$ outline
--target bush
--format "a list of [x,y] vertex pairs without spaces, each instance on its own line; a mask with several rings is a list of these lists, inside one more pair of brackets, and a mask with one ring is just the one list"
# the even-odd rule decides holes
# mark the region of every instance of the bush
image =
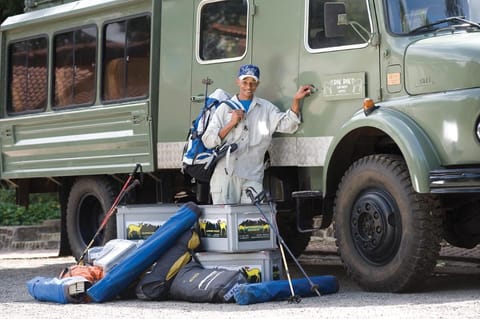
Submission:
[[56,219],[60,218],[60,206],[56,194],[47,193],[45,194],[30,194],[30,204],[28,208],[16,205],[15,200],[15,189],[0,189],[0,225],[3,226],[28,225],[37,224],[49,219]]

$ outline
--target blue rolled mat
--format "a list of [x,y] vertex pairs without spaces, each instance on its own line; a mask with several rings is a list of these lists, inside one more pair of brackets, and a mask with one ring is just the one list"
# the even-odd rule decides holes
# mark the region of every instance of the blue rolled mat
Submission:
[[64,304],[86,302],[86,297],[85,290],[91,285],[85,278],[78,276],[62,278],[52,278],[37,276],[27,282],[27,289],[31,296],[40,301],[54,302]]
[[[250,284],[241,284],[235,292],[234,297],[238,305],[245,305],[271,301],[278,300],[285,300],[292,296],[288,280],[275,280],[266,282]],[[338,292],[339,288],[338,280],[335,276],[327,275],[322,276],[314,276],[309,278],[314,284],[318,286],[318,291],[322,294],[329,294]],[[296,296],[305,297],[317,296],[316,292],[312,291],[310,282],[305,278],[292,280],[293,289]]]
[[121,263],[115,266],[99,281],[86,291],[93,301],[98,302],[108,301],[113,299],[122,292],[136,279],[167,251],[184,232],[192,227],[198,219],[201,214],[200,207],[193,203],[192,201],[181,206],[177,212],[173,215],[156,231],[144,241],[145,242],[127,256]]

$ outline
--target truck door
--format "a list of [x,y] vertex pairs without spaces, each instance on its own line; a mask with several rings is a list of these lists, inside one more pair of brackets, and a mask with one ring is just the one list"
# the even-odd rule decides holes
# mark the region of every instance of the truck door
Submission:
[[250,11],[251,1],[238,0],[230,1],[206,0],[195,0],[195,36],[194,55],[192,63],[192,101],[191,114],[192,118],[196,117],[203,104],[205,94],[209,94],[216,88],[221,88],[233,95],[237,90],[235,80],[239,65],[250,62],[249,51],[249,39],[248,34],[252,24]]
[[[379,49],[375,43],[376,38],[373,34],[374,16],[369,15],[368,0],[349,0],[333,3],[327,0],[310,0],[305,2],[305,28],[302,39],[299,66],[299,82],[304,83],[313,83],[319,90],[311,99],[309,104],[304,109],[304,132],[306,136],[328,137],[333,136],[340,126],[362,107],[363,99],[368,96],[378,101],[380,92]],[[328,28],[332,25],[343,24],[339,27]],[[324,149],[327,145],[315,145]]]
[[258,96],[269,100],[283,110],[288,109],[299,84],[298,73],[299,47],[303,25],[303,6],[304,0],[290,0],[286,1],[264,0],[255,0],[255,19],[252,34],[252,61],[260,67],[261,71],[260,85],[257,90]]

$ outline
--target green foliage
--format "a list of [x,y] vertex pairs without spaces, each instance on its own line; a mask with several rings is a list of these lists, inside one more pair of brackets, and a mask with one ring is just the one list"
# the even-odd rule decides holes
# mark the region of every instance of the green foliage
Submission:
[[0,22],[1,22],[7,17],[11,15],[13,15],[23,13],[24,5],[24,0],[0,0]]
[[60,206],[56,194],[34,194],[30,195],[30,204],[28,208],[21,206],[15,205],[15,189],[0,189],[0,225],[4,226],[25,225],[29,225],[41,223],[43,221],[49,219],[56,219],[60,218]]

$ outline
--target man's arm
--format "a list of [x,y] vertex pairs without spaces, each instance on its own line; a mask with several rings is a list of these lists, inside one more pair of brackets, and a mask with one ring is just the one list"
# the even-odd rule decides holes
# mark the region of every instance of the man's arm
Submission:
[[[218,108],[215,112],[205,132],[202,137],[202,141],[207,148],[213,148],[217,146],[222,144],[222,142],[231,130],[242,120],[243,116],[243,110],[233,110],[229,107],[223,104],[218,107]],[[228,113],[232,113],[231,119],[225,124],[224,124],[228,117]]]

